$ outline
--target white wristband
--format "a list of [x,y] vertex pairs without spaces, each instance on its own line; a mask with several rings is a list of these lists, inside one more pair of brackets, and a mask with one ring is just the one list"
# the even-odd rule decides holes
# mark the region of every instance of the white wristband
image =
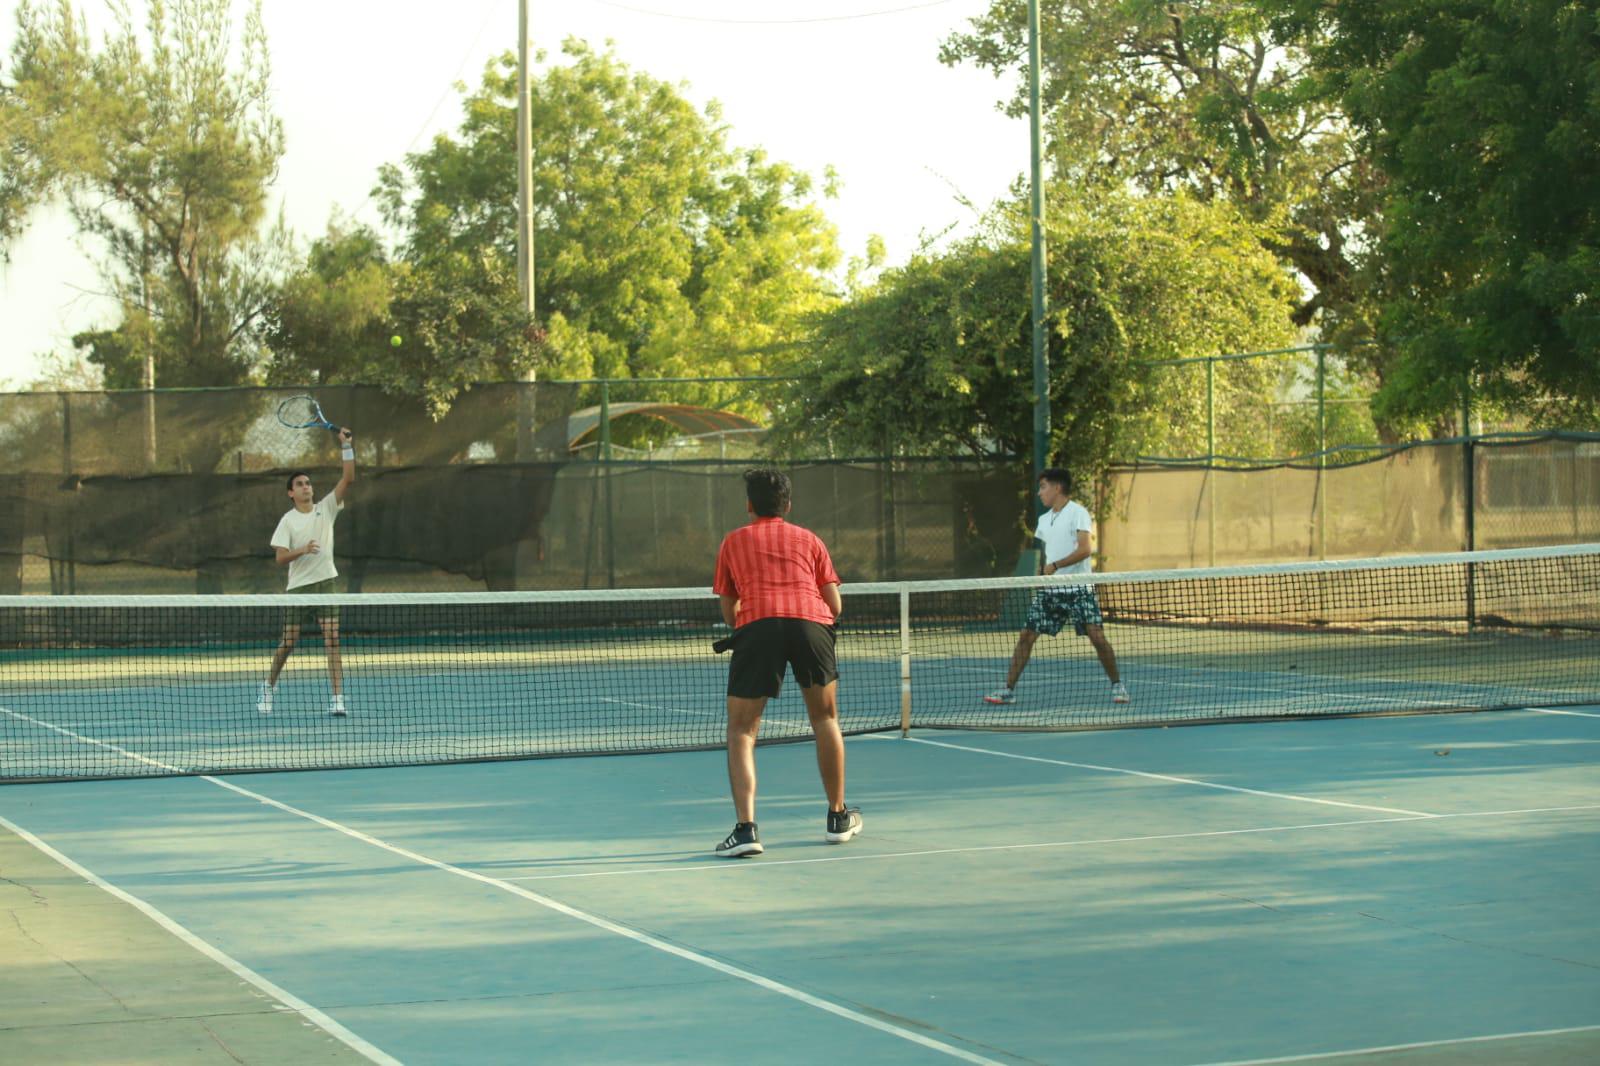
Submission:
[[355,457],[353,446],[346,444],[341,451],[343,461],[354,461]]

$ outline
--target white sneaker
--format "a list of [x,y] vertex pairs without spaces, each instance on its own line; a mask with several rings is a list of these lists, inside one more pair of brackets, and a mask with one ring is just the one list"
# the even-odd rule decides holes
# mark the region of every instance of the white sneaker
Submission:
[[1126,704],[1131,703],[1131,696],[1125,684],[1119,681],[1112,684],[1111,691],[1111,702],[1114,704]]
[[261,715],[268,715],[272,714],[274,689],[267,682],[262,682],[260,686],[256,708]]
[[347,717],[347,712],[342,695],[335,695],[330,699],[329,712],[330,716],[337,717]]
[[991,704],[1013,704],[1015,701],[1015,693],[1012,688],[1006,687],[984,696],[984,701]]

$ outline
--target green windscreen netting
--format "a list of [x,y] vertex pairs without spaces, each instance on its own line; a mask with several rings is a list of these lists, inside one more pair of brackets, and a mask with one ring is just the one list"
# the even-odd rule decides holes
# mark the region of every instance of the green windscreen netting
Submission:
[[[384,592],[707,585],[720,537],[746,519],[741,474],[751,459],[596,460],[594,447],[574,450],[577,385],[513,383],[475,386],[436,422],[415,404],[367,387],[326,388],[314,392],[327,417],[357,432],[358,482],[336,527],[336,559],[348,591]],[[338,479],[339,453],[327,430],[286,428],[275,412],[297,389],[220,389],[146,393],[17,394],[0,397],[0,594],[233,593],[281,591],[283,579],[267,541],[288,503],[284,483],[290,470],[306,469],[322,493]],[[870,460],[785,463],[795,482],[793,519],[822,534],[848,580],[892,580],[1010,575],[1024,543],[1025,469],[1005,460]]]
[[[712,447],[688,438],[654,449],[613,447],[607,461],[596,444],[599,407],[578,408],[580,386],[569,383],[475,385],[436,421],[417,404],[366,386],[314,390],[327,418],[357,430],[358,484],[337,526],[336,559],[350,593],[707,586],[717,543],[746,518],[740,474],[759,452],[759,433],[741,429]],[[0,594],[245,593],[282,590],[267,541],[288,503],[283,484],[290,470],[307,469],[322,492],[338,477],[338,452],[327,430],[288,430],[276,417],[278,405],[302,389],[242,389],[0,395]],[[1224,468],[1183,461],[1113,468],[1099,494],[1083,498],[1097,514],[1099,569],[1124,571],[1368,557],[1600,541],[1600,434],[1550,432],[1425,442],[1369,453]],[[795,480],[793,519],[823,536],[847,582],[1009,577],[1026,547],[1033,501],[1026,460],[895,458],[778,460]]]

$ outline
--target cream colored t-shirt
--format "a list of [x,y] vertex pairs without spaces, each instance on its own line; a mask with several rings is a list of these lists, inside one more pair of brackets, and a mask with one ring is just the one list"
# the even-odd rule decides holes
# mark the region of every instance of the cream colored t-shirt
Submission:
[[[1035,535],[1043,544],[1045,563],[1055,562],[1076,552],[1078,548],[1078,532],[1085,531],[1092,533],[1093,527],[1092,519],[1086,508],[1076,501],[1069,501],[1060,510],[1048,511],[1040,516]],[[1092,572],[1091,555],[1070,566],[1056,570],[1055,575],[1062,575]]]
[[289,563],[286,590],[336,577],[338,573],[334,561],[334,523],[343,506],[335,492],[329,492],[306,513],[292,508],[280,520],[270,542],[272,547],[295,551],[314,540],[318,543],[319,551],[300,556]]

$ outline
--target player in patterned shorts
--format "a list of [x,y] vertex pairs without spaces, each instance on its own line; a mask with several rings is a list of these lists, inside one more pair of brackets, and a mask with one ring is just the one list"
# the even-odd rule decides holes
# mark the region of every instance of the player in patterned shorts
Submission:
[[[1004,687],[983,697],[991,704],[1010,704],[1016,701],[1015,687],[1031,656],[1032,648],[1040,635],[1056,635],[1068,624],[1091,642],[1111,685],[1111,703],[1126,704],[1132,699],[1121,679],[1114,650],[1104,635],[1102,615],[1093,585],[1075,584],[1039,590],[1032,600],[1009,667]],[[1052,467],[1040,472],[1038,495],[1047,510],[1040,517],[1035,536],[1043,546],[1045,576],[1090,573],[1092,521],[1087,509],[1071,498],[1072,480],[1067,470]]]

